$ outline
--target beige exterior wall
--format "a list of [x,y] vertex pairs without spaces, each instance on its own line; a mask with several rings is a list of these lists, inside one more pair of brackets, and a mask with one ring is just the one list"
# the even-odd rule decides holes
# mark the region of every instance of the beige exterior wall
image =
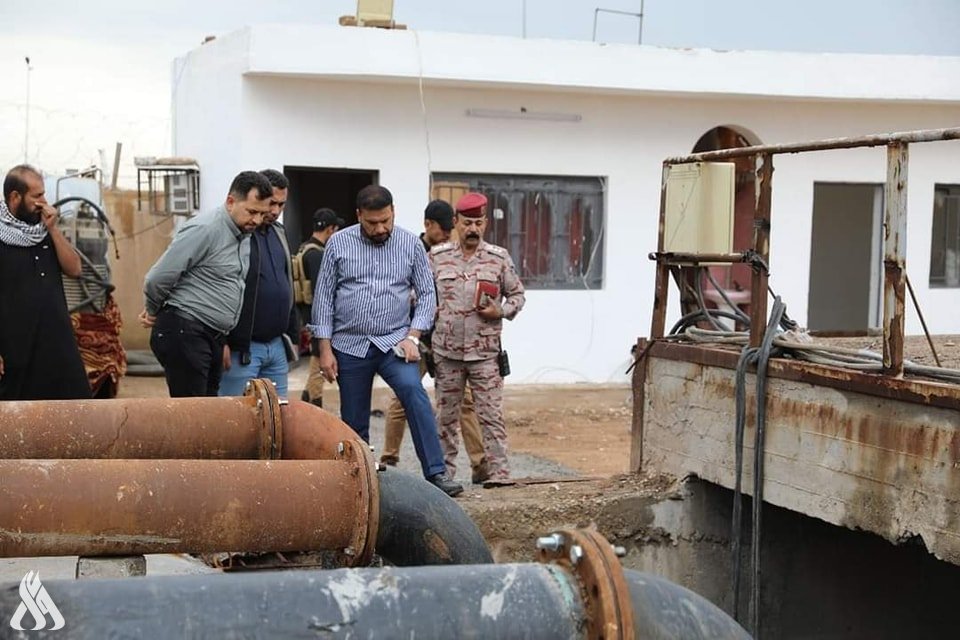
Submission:
[[137,192],[125,190],[106,190],[104,194],[105,211],[116,233],[116,246],[120,259],[112,250],[110,257],[113,283],[115,287],[114,296],[120,308],[123,320],[121,339],[125,349],[149,349],[149,331],[140,326],[137,317],[143,308],[143,282],[145,274],[168,246],[178,218],[174,216],[155,216],[137,210]]

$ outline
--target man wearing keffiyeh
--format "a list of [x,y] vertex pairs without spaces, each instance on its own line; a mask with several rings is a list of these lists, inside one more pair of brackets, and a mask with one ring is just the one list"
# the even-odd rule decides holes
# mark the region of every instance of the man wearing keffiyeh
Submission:
[[81,258],[56,225],[58,213],[46,200],[42,175],[29,165],[20,165],[8,171],[3,184],[3,200],[0,204],[0,400],[30,400],[90,398],[90,388],[74,335],[63,291],[62,273],[76,278],[81,272]]

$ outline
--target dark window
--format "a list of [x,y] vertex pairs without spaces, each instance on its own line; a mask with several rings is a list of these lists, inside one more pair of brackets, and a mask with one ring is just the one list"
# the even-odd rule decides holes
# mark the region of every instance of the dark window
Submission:
[[960,186],[935,185],[931,248],[930,287],[960,287]]
[[526,289],[599,289],[603,283],[604,178],[595,177],[521,176],[443,173],[434,175],[433,197],[440,197],[454,204],[459,196],[468,191],[483,192],[489,199],[489,220],[485,240],[508,249]]

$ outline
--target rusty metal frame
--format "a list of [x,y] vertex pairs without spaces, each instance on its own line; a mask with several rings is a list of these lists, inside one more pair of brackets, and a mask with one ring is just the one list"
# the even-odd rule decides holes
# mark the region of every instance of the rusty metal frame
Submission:
[[[960,139],[960,128],[945,128],[853,137],[836,138],[810,142],[775,145],[762,145],[704,152],[667,158],[663,164],[657,253],[650,256],[658,262],[650,337],[654,339],[663,337],[664,333],[668,294],[668,265],[681,263],[692,264],[703,262],[741,262],[737,254],[703,255],[698,257],[694,254],[667,254],[663,253],[667,177],[670,165],[751,157],[755,163],[756,194],[753,251],[768,265],[773,171],[772,159],[774,155],[827,150],[887,146],[887,177],[885,189],[884,240],[884,317],[883,321],[884,367],[886,373],[893,376],[903,376],[903,360],[905,281],[905,253],[908,150],[910,143]],[[750,345],[757,346],[766,321],[767,284],[768,276],[765,270],[755,268],[751,286],[751,326]]]

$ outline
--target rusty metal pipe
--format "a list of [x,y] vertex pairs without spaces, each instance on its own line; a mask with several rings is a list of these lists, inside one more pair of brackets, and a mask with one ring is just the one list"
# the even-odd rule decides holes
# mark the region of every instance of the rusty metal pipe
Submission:
[[[634,624],[598,636],[589,626],[596,608],[590,593],[568,569],[552,564],[492,564],[467,567],[430,567],[271,572],[88,580],[43,580],[43,584],[62,615],[70,638],[142,637],[146,628],[154,640],[190,637],[299,638],[524,638],[529,640],[586,639],[627,640],[661,638],[749,640],[749,636],[727,613],[697,594],[658,576],[629,570],[623,571]],[[21,602],[17,583],[0,584],[0,610],[14,612]],[[28,614],[25,624],[34,622]]]
[[372,523],[369,487],[356,461],[82,460],[1,460],[0,465],[0,557],[67,555],[123,555],[176,552],[207,552],[228,550],[265,551],[348,550],[347,555],[360,555],[368,541],[367,522]]
[[664,163],[670,165],[706,161],[716,161],[765,154],[797,153],[838,149],[846,149],[884,146],[920,142],[944,141],[960,139],[960,128],[944,128],[940,129],[921,130],[828,139],[809,142],[751,146],[703,152],[667,158]]
[[79,401],[21,401],[0,403],[0,459],[79,459],[84,458],[165,459],[246,459],[269,458],[302,459],[334,459],[339,441],[361,441],[352,429],[333,415],[307,403],[296,401],[281,406],[272,387],[256,380],[248,396],[240,398],[151,398]]

